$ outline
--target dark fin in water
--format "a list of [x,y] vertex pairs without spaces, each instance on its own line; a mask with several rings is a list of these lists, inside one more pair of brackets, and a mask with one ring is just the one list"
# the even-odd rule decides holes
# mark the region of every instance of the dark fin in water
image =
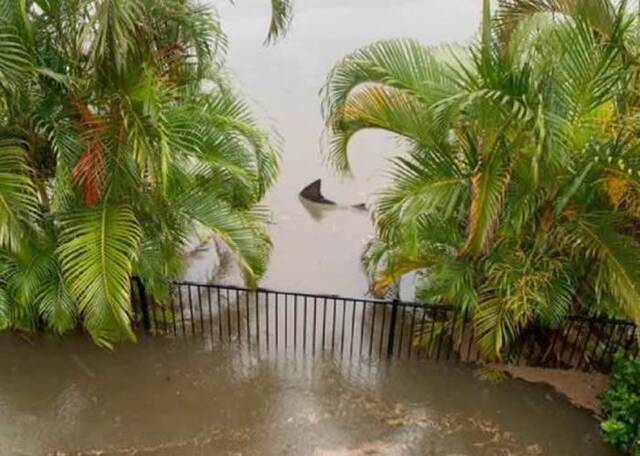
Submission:
[[300,192],[300,196],[310,201],[321,204],[334,205],[337,203],[327,199],[322,195],[321,190],[321,179],[318,179],[310,184],[306,187]]
[[364,203],[360,203],[352,206],[354,209],[366,211],[367,209],[366,204]]

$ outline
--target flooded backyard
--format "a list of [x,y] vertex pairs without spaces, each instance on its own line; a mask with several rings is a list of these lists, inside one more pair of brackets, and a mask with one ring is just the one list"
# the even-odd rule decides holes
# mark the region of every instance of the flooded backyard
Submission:
[[248,351],[214,351],[207,342],[148,339],[111,353],[96,348],[81,336],[59,341],[41,339],[30,343],[7,334],[0,338],[3,348],[0,354],[0,455],[148,455],[348,455],[371,454],[396,455],[612,455],[601,443],[594,420],[545,388],[511,380],[493,384],[476,378],[472,369],[453,364],[416,362],[370,363],[339,361],[331,357],[258,356]]
[[[282,352],[269,354],[245,348],[222,347],[211,338],[142,338],[138,344],[123,346],[111,353],[95,347],[82,334],[61,339],[0,334],[0,456],[9,455],[434,455],[616,455],[602,443],[597,421],[587,412],[576,408],[546,387],[509,379],[496,383],[480,379],[477,370],[454,363],[407,360],[384,361]],[[229,69],[266,124],[275,128],[283,142],[282,175],[267,202],[273,210],[272,234],[274,249],[268,273],[261,285],[268,288],[363,297],[368,285],[360,266],[360,254],[373,229],[368,214],[350,205],[369,202],[384,181],[385,160],[393,156],[394,139],[377,133],[353,138],[354,178],[346,180],[332,175],[320,155],[323,128],[318,93],[332,64],[353,49],[378,39],[409,36],[434,45],[471,39],[479,20],[479,0],[299,0],[291,33],[276,46],[262,47],[269,16],[267,0],[243,0],[234,4],[215,2],[229,37]],[[341,204],[328,208],[300,202],[298,191],[320,177],[326,196]],[[211,270],[211,250],[194,254],[187,278],[203,281]],[[234,283],[239,279],[232,272],[223,281]]]

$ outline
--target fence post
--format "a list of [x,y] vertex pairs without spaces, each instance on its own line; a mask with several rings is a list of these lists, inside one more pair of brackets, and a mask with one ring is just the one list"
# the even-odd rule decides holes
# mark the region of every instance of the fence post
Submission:
[[135,277],[135,281],[139,292],[140,304],[142,317],[143,329],[147,332],[151,332],[151,325],[149,311],[149,305],[148,301],[145,287],[142,281],[139,277]]
[[[390,328],[388,336],[387,353],[387,358],[391,359],[393,355],[396,329],[397,316],[399,305],[399,299],[393,299],[391,303],[392,307],[391,315],[390,320]],[[384,328],[381,329],[384,331]]]

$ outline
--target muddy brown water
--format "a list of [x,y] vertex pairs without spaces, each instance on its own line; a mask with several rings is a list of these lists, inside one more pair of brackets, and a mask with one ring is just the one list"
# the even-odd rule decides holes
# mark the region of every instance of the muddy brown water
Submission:
[[[28,340],[12,334],[1,334],[0,343],[0,455],[367,455],[613,455],[601,441],[597,422],[588,413],[575,408],[545,387],[508,379],[496,385],[479,379],[472,368],[454,364],[399,360],[391,362],[283,353],[266,353],[218,345],[208,338],[147,338],[109,353],[94,346],[80,334],[61,340],[43,337]],[[264,287],[360,297],[368,287],[358,258],[373,230],[368,215],[348,205],[371,202],[373,192],[383,185],[385,162],[398,146],[387,134],[367,133],[352,140],[354,178],[335,177],[325,166],[320,151],[323,126],[317,94],[332,64],[351,50],[380,38],[412,37],[432,45],[468,40],[478,27],[480,0],[298,0],[295,21],[289,37],[275,47],[261,46],[269,20],[266,0],[244,0],[233,6],[226,2],[216,2],[230,38],[229,68],[265,123],[276,127],[284,145],[282,177],[268,198],[275,215],[271,229],[275,248]],[[325,196],[342,204],[331,208],[302,203],[296,193],[316,178],[323,178]],[[207,263],[207,251],[194,256],[194,270]]]
[[610,453],[598,439],[596,422],[545,388],[516,381],[506,381],[496,385],[477,379],[469,367],[444,363],[407,362],[377,363],[346,362],[330,357],[259,356],[246,350],[213,349],[208,341],[197,340],[143,339],[139,343],[110,353],[94,347],[82,335],[60,340],[37,339],[30,344],[12,335],[2,335],[0,361],[0,455],[78,454],[229,455],[312,455],[373,454],[396,455],[605,455]]

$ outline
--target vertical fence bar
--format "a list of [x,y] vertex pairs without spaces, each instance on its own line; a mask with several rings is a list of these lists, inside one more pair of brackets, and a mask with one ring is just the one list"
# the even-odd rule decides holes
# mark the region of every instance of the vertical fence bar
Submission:
[[241,327],[242,329],[241,323],[241,319],[240,298],[240,293],[238,289],[236,289],[235,298],[236,296],[236,325],[238,341],[238,344],[241,345]]
[[211,337],[212,342],[214,337],[213,320],[213,309],[211,299],[211,293],[212,287],[208,287],[206,288],[207,292],[207,305],[209,313],[209,326]]
[[353,353],[354,338],[355,326],[356,306],[356,300],[352,301],[352,307],[351,328],[350,349],[350,353],[349,357],[351,361]]
[[[298,312],[297,310],[298,306],[298,296],[293,296],[293,310],[294,308],[293,322],[294,326],[293,327],[293,341],[294,353],[298,352],[297,351],[297,340]],[[306,301],[306,296],[305,299]]]
[[269,334],[269,292],[265,290],[265,315],[266,319],[265,324],[265,335],[267,351],[269,351],[270,342],[269,339],[270,339]]
[[335,345],[335,340],[336,320],[336,309],[337,303],[336,299],[333,299],[333,306],[332,327],[332,335],[331,350],[332,354],[334,353]]
[[143,329],[147,332],[151,332],[151,322],[149,312],[149,304],[145,286],[140,278],[136,277],[135,280],[138,290],[140,301],[141,313],[142,317]]
[[[444,328],[446,321],[446,311],[445,309],[441,309],[444,317],[442,322],[440,325],[440,331],[438,337],[438,345],[436,359],[439,360],[441,351],[444,334]],[[436,310],[436,314],[437,316],[437,312]]]
[[[466,309],[464,318],[468,323],[470,328],[469,341],[467,353],[466,358],[467,362],[471,360],[471,352],[475,336],[475,326],[473,321],[469,318],[468,313],[468,309]],[[477,357],[476,360],[477,362]]]
[[583,328],[585,323],[583,322],[579,322],[579,324],[575,339],[571,350],[568,363],[571,367],[573,361],[574,355],[578,346],[580,338],[581,337]]
[[346,309],[346,305],[347,301],[345,300],[341,300],[342,306],[342,320],[341,341],[341,345],[340,354],[341,358],[342,358],[344,351],[344,345],[345,329]]
[[400,323],[400,332],[398,338],[398,346],[397,351],[399,359],[402,355],[402,351],[404,332],[405,326],[406,314],[407,310],[405,306],[404,305],[402,309],[402,313]]
[[[393,299],[391,304],[392,306],[390,321],[390,326],[388,335],[387,348],[387,358],[391,359],[393,355],[396,327],[396,323],[398,311],[399,303],[398,299]],[[384,332],[384,322],[383,324],[381,339]]]
[[387,304],[385,302],[382,306],[383,311],[382,322],[380,331],[379,350],[378,354],[381,359],[384,353],[383,350],[383,345],[385,341],[384,339],[384,335],[386,323],[387,308]]
[[204,330],[204,321],[202,304],[201,287],[202,286],[198,286],[197,288],[198,294],[198,304],[200,315],[201,336],[204,336],[205,331]]
[[431,355],[433,351],[432,348],[434,343],[435,329],[437,314],[437,308],[434,308],[430,313],[431,322],[430,323],[430,327],[429,342],[427,346],[428,347],[427,352],[427,353],[429,360],[432,356]]
[[287,353],[288,341],[288,314],[289,316],[288,307],[288,294],[285,293],[283,296],[284,296],[284,345],[285,353]]
[[447,361],[449,361],[451,356],[452,351],[454,350],[455,340],[456,339],[455,335],[455,331],[459,313],[456,309],[453,312],[453,320],[451,332],[451,341],[449,347],[449,349],[447,355]]
[[178,332],[177,331],[177,315],[175,311],[174,306],[175,301],[174,292],[175,288],[173,284],[169,284],[169,300],[171,311],[171,315],[173,331],[174,336],[177,336]]
[[322,350],[324,350],[326,346],[325,344],[326,326],[326,322],[327,304],[327,300],[326,296],[323,300],[323,316],[322,337]]
[[227,321],[227,339],[228,343],[231,343],[232,338],[231,331],[231,311],[230,294],[229,289],[225,289],[225,294]]
[[[419,344],[423,344],[424,343],[425,335],[424,331],[427,314],[427,310],[423,306],[422,310],[422,314],[421,319],[420,328],[418,332],[419,336]],[[419,350],[416,356],[419,360],[421,358]]]
[[159,328],[157,314],[156,304],[153,295],[147,295],[149,309],[151,314],[151,320],[153,323],[153,332],[157,332]]
[[183,297],[182,289],[182,285],[178,285],[178,293],[179,299],[178,303],[180,308],[181,321],[182,325],[182,332],[183,336],[186,335],[186,328],[184,312]]
[[579,354],[578,361],[576,368],[579,369],[581,368],[583,363],[585,360],[586,352],[588,348],[589,343],[591,339],[592,327],[592,326],[588,321],[587,326],[587,334],[586,339]]
[[260,319],[259,310],[260,294],[260,290],[256,290],[255,295],[255,306],[256,328],[256,345],[259,355],[260,341]]
[[316,347],[316,343],[317,321],[317,299],[318,298],[314,297],[313,323],[313,327],[312,328],[313,332],[312,343],[312,353],[315,354]]
[[304,300],[303,319],[304,323],[303,324],[303,353],[306,354],[307,336],[307,296],[304,296]]
[[[584,366],[584,370],[587,371],[593,366],[593,361],[597,355],[597,351],[599,347],[601,342],[602,328],[599,328],[595,323],[593,332],[595,336],[594,346],[590,354],[586,356],[586,361]],[[551,351],[553,348],[553,344],[552,342]],[[554,341],[555,343],[555,338]]]
[[192,335],[195,335],[195,322],[193,309],[192,296],[192,292],[191,294],[192,287],[191,285],[187,285],[188,295],[189,311],[190,315],[190,319],[191,331]]
[[408,333],[407,354],[407,358],[410,360],[413,347],[413,335],[415,328],[415,323],[417,311],[417,307],[415,305],[413,308],[410,328]]
[[249,302],[250,298],[249,295],[249,291],[245,292],[245,301],[246,319],[247,347],[250,351],[251,345],[251,341],[250,320],[250,307]]
[[369,353],[369,358],[371,358],[372,354],[373,345],[374,339],[375,319],[377,307],[376,303],[371,304],[373,305],[372,322],[370,332]]
[[362,312],[361,321],[360,341],[359,346],[359,354],[362,355],[362,352],[364,340],[365,319],[366,313],[366,303],[365,301],[361,301],[362,306],[361,314]]
[[276,352],[278,351],[278,347],[279,331],[278,332],[279,324],[279,309],[278,300],[279,294],[276,292],[274,296],[275,298],[274,310],[275,320],[275,346]]
[[604,326],[611,326],[611,331],[602,352],[597,364],[600,365],[603,363],[609,350],[609,347],[612,340],[614,336],[616,327],[612,325],[608,325]]

